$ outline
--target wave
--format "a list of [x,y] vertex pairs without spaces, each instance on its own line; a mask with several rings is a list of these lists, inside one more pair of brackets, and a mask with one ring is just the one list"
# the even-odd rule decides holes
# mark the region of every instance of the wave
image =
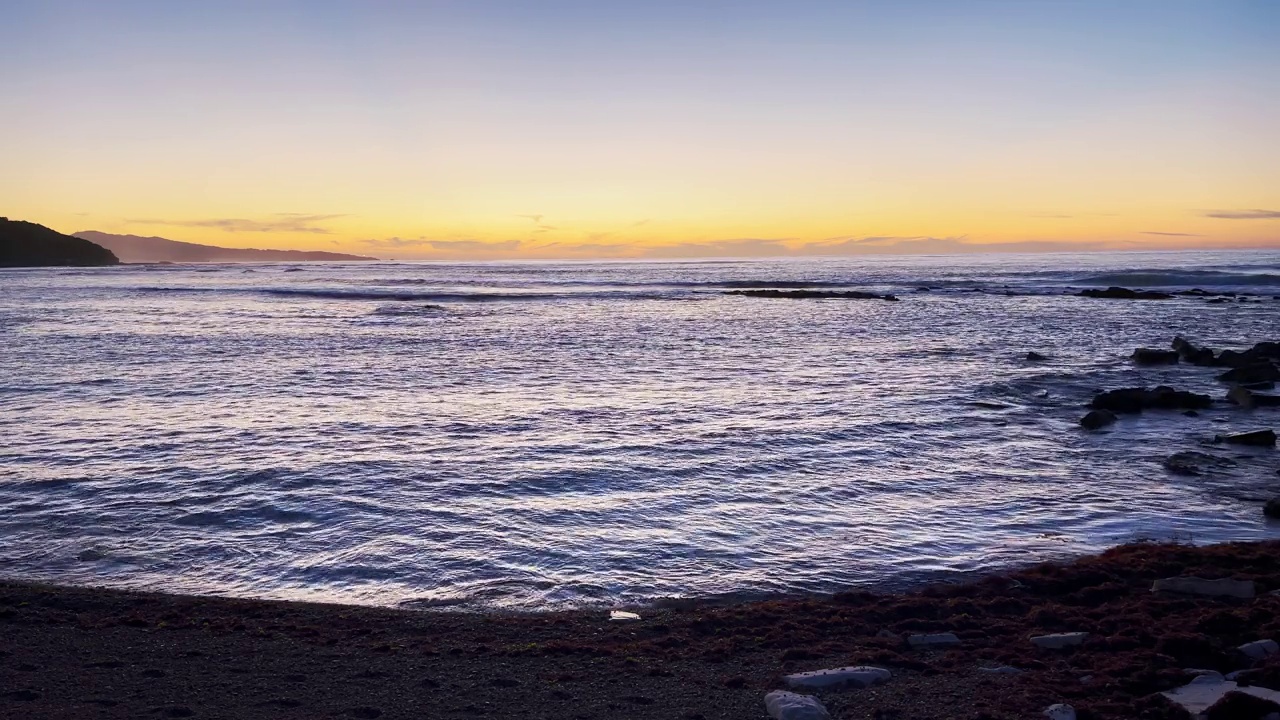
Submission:
[[1075,280],[1081,284],[1108,286],[1181,287],[1186,286],[1280,286],[1280,275],[1268,273],[1231,272],[1216,270],[1195,270],[1179,269],[1173,270],[1152,269],[1148,270],[1129,270],[1086,277]]

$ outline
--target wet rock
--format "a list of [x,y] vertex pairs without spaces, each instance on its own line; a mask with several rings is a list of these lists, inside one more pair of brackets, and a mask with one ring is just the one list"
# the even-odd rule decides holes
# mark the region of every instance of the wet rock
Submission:
[[866,666],[846,667],[806,672],[787,675],[784,679],[790,688],[807,688],[850,687],[863,688],[889,680],[891,676],[890,671],[881,668]]
[[1213,350],[1196,346],[1180,336],[1173,338],[1171,346],[1185,362],[1200,366],[1209,366],[1215,364],[1215,354]]
[[1166,293],[1134,290],[1121,287],[1113,286],[1106,289],[1091,288],[1083,290],[1077,295],[1084,297],[1108,299],[1155,300],[1173,299],[1173,295]]
[[1245,656],[1252,660],[1263,660],[1274,655],[1280,654],[1280,646],[1276,641],[1267,639],[1255,641],[1240,646],[1236,649]]
[[102,560],[106,557],[104,553],[94,548],[90,548],[82,551],[77,554],[77,560],[85,562],[89,562]]
[[1072,706],[1064,704],[1056,704],[1048,707],[1042,714],[1052,720],[1076,720],[1076,712]]
[[1218,376],[1219,380],[1241,384],[1251,384],[1280,381],[1280,370],[1273,364],[1267,362],[1232,368]]
[[907,642],[913,648],[920,649],[939,648],[956,646],[961,644],[961,640],[953,633],[937,633],[935,634],[922,634],[909,636]]
[[1167,471],[1174,474],[1188,476],[1198,476],[1211,468],[1227,468],[1237,466],[1236,462],[1228,458],[1223,458],[1196,451],[1186,451],[1177,453],[1164,460],[1163,465]]
[[1266,430],[1224,435],[1219,435],[1215,437],[1215,442],[1249,446],[1266,447],[1275,447],[1276,443],[1276,433],[1272,430]]
[[1187,417],[1199,417],[1200,413],[1195,410],[1185,410],[1182,414]]
[[1029,362],[1042,362],[1048,360],[1048,357],[1040,353],[1033,351],[1031,351],[1026,354],[1025,360]]
[[739,290],[727,291],[723,294],[763,298],[798,299],[875,299],[891,301],[898,301],[899,297],[889,294],[883,295],[859,291],[828,291],[804,290],[756,289],[758,290]]
[[1072,632],[1068,633],[1058,633],[1031,637],[1030,641],[1038,647],[1046,649],[1063,649],[1068,647],[1079,646],[1086,640],[1089,635],[1087,632]]
[[1133,351],[1130,357],[1135,363],[1142,365],[1150,365],[1175,364],[1179,362],[1180,356],[1178,352],[1171,350],[1166,350],[1150,348],[1138,348]]
[[830,720],[830,715],[826,708],[817,698],[784,691],[774,691],[767,694],[764,700],[766,709],[770,718],[774,720]]
[[1206,710],[1201,717],[1205,720],[1266,720],[1271,715],[1280,711],[1280,703],[1245,692],[1238,690],[1227,693],[1217,702]]
[[1256,593],[1255,583],[1251,580],[1218,579],[1212,580],[1191,576],[1158,579],[1153,583],[1152,592],[1167,592],[1215,597],[1233,597],[1245,599],[1253,598]]
[[1251,391],[1264,391],[1273,390],[1277,387],[1275,382],[1259,382],[1257,383],[1252,383],[1240,385],[1239,386]]
[[1196,679],[1186,685],[1172,691],[1161,693],[1164,697],[1183,708],[1194,717],[1200,715],[1222,699],[1227,694],[1233,692],[1241,692],[1274,702],[1280,700],[1280,692],[1254,686],[1240,687],[1235,682],[1208,677]]
[[1096,430],[1114,423],[1117,421],[1117,416],[1112,412],[1108,410],[1092,410],[1080,419],[1080,423],[1086,430]]
[[1263,511],[1266,517],[1274,519],[1280,519],[1280,496],[1269,500],[1264,504]]
[[1245,409],[1253,409],[1257,407],[1275,407],[1280,406],[1280,396],[1269,395],[1255,392],[1243,386],[1237,386],[1227,392],[1227,400]]
[[1094,397],[1090,404],[1091,409],[1112,411],[1121,414],[1136,414],[1148,409],[1174,410],[1197,409],[1207,409],[1213,405],[1211,396],[1177,390],[1167,386],[1158,386],[1154,389],[1138,388],[1127,388],[1103,392]]

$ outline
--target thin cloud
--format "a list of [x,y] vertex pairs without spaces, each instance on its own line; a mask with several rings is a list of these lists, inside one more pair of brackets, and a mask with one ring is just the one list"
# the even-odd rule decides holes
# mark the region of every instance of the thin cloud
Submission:
[[1191,233],[1170,232],[1152,231],[1142,231],[1140,234],[1149,235],[1175,237],[1204,237],[1204,235]]
[[1280,219],[1280,210],[1250,209],[1245,210],[1214,210],[1203,213],[1204,217],[1221,219],[1252,220]]
[[229,233],[244,232],[271,232],[325,234],[331,234],[332,231],[317,224],[346,216],[341,214],[316,214],[278,213],[265,220],[259,220],[239,218],[220,218],[196,220],[137,219],[126,220],[128,223],[185,227],[219,229]]
[[449,252],[509,252],[523,248],[523,240],[512,240],[497,242],[488,242],[468,239],[460,240],[442,240],[426,238],[411,238],[391,237],[378,239],[374,238],[362,240],[362,244],[375,248],[388,249],[404,249],[409,248],[428,249]]
[[645,248],[645,255],[656,257],[696,257],[781,256],[796,254],[785,243],[785,239],[749,238],[730,239],[684,243],[673,245]]

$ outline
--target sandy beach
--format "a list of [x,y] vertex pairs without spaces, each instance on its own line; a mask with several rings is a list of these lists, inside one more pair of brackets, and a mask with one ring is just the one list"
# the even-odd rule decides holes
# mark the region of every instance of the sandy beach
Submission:
[[[1230,671],[1242,667],[1235,646],[1280,634],[1280,542],[1201,546],[1133,544],[1065,564],[1036,566],[963,584],[930,586],[908,594],[842,593],[833,597],[640,610],[641,620],[615,623],[600,611],[538,614],[471,614],[163,595],[6,582],[0,585],[0,714],[7,718],[419,718],[450,717],[538,718],[764,718],[762,699],[788,673],[855,664],[878,665],[894,673],[889,683],[870,688],[819,692],[834,717],[847,719],[1036,718],[1050,703],[1069,702],[1083,719],[1189,717],[1156,694],[1188,682],[1188,667]],[[1150,592],[1154,579],[1187,575],[1255,580],[1259,593],[1254,599],[1214,598]],[[1057,651],[1035,648],[1027,639],[1034,634],[1081,631],[1091,633],[1081,647]],[[904,637],[921,632],[955,632],[962,644],[943,650],[911,650]],[[1274,659],[1252,682],[1280,689],[1280,663]],[[998,666],[1015,666],[1017,675],[983,671]]]

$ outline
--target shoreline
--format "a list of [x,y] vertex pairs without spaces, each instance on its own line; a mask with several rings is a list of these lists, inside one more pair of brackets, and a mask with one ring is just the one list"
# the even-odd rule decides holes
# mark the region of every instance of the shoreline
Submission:
[[[817,692],[837,719],[1036,718],[1049,704],[1070,702],[1084,719],[1190,717],[1156,694],[1188,683],[1186,669],[1239,670],[1238,644],[1280,635],[1280,540],[1198,546],[1158,543],[1128,544],[1066,562],[1036,564],[967,580],[893,593],[852,590],[826,597],[787,598],[639,609],[640,620],[610,621],[601,609],[528,613],[478,613],[176,595],[0,580],[0,717],[388,718],[457,717],[538,718],[764,718],[763,698],[786,674],[849,665],[873,665],[889,669],[893,679],[874,688]],[[1152,593],[1154,580],[1185,575],[1253,580],[1259,592],[1252,600]],[[1039,650],[1028,641],[1031,634],[1090,632],[1083,646],[1063,651]],[[904,642],[909,634],[954,632],[961,644],[943,649],[913,649]],[[1258,675],[1256,684],[1280,690],[1279,656]],[[1020,670],[1015,674],[985,672],[1002,665]]]

